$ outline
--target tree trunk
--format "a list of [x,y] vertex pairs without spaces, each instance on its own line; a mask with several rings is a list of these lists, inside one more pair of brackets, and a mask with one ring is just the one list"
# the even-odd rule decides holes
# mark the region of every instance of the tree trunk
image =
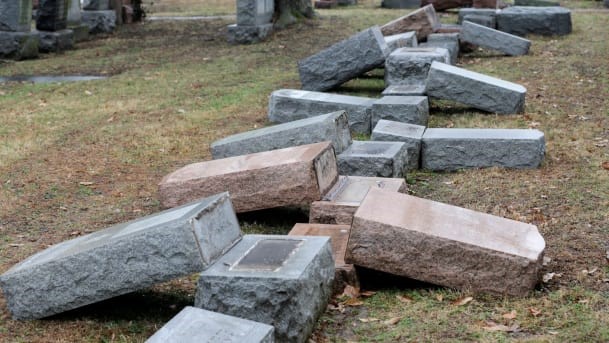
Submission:
[[313,18],[315,15],[312,5],[311,0],[275,0],[275,18],[276,16],[275,27],[281,28],[294,23],[303,18]]

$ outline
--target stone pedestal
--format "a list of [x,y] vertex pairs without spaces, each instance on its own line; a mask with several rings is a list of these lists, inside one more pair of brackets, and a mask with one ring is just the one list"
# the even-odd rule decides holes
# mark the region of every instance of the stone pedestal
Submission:
[[73,31],[68,29],[61,30],[52,32],[46,31],[38,31],[40,39],[39,46],[39,50],[42,52],[58,52],[71,49],[74,47],[74,35]]
[[351,146],[337,157],[339,171],[341,175],[356,176],[381,177],[402,177],[404,171],[408,165],[408,157],[405,144],[401,142],[356,141],[355,140]]
[[429,115],[429,111],[428,98],[425,96],[385,96],[375,101],[372,107],[372,127],[376,126],[378,122],[382,119],[390,120],[398,122],[427,126]]
[[274,11],[274,0],[237,0],[236,5],[237,23],[227,27],[227,39],[230,44],[246,44],[257,43],[266,39],[272,32],[273,26],[271,22]]
[[437,61],[445,63],[450,63],[450,54],[448,50],[443,48],[425,48],[418,47],[414,48],[401,48],[396,50],[389,55],[385,64],[385,86],[398,85],[424,85],[432,62]]
[[18,60],[30,59],[38,57],[39,49],[39,35],[35,32],[14,32],[0,31],[0,57],[3,58]]
[[380,120],[373,130],[371,138],[374,141],[395,141],[405,143],[408,157],[408,169],[413,170],[419,168],[422,137],[426,129],[425,126],[416,125],[388,120]]

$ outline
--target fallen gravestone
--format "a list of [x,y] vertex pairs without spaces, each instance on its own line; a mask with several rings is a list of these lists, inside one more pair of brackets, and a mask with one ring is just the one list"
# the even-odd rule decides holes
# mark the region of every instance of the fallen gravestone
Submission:
[[372,188],[365,197],[354,216],[345,262],[372,269],[466,291],[481,292],[506,295],[523,296],[533,289],[539,279],[545,245],[544,240],[534,225],[527,224],[395,192],[391,192]]
[[421,7],[421,0],[382,0],[381,5],[381,7],[386,8],[400,8],[398,9],[407,8],[417,8]]
[[289,89],[282,89],[272,92],[269,100],[268,113],[268,117],[271,122],[284,123],[319,115],[337,111],[346,111],[350,128],[354,133],[369,134],[371,129],[371,111],[372,103],[377,99],[362,97]]
[[386,96],[375,101],[372,107],[372,127],[376,126],[381,119],[391,120],[400,122],[427,126],[429,115],[429,107],[427,97],[423,96]]
[[274,0],[236,0],[237,8],[237,23],[228,26],[227,31],[227,40],[233,44],[247,44],[260,42],[267,38],[271,33],[273,28],[272,19],[274,11]]
[[159,194],[161,205],[165,207],[173,207],[207,195],[226,191],[230,192],[232,202],[237,212],[243,212],[290,205],[307,205],[313,201],[318,200],[331,188],[338,178],[337,166],[334,151],[330,142],[324,142],[295,147],[190,164],[164,177],[159,185]]
[[416,85],[393,85],[386,88],[382,93],[383,96],[423,96],[425,89],[425,84],[418,84]]
[[350,176],[387,177],[402,177],[409,164],[405,143],[399,142],[354,141],[353,144],[346,150],[337,156],[338,168],[340,174]]
[[528,6],[547,7],[551,7],[560,6],[559,2],[544,0],[514,0],[514,6]]
[[458,8],[463,7],[471,7],[473,4],[472,0],[422,0],[422,5],[433,5],[434,9],[438,11],[444,11],[448,9]]
[[416,32],[413,31],[387,36],[384,37],[385,41],[386,42],[390,52],[392,52],[398,48],[407,47],[417,47],[418,43],[416,36]]
[[298,62],[298,68],[303,90],[326,91],[335,87],[383,64],[390,51],[378,27],[374,26],[358,33],[319,52]]
[[371,140],[376,141],[392,141],[403,142],[407,151],[408,159],[408,169],[411,170],[418,169],[419,165],[421,148],[421,143],[426,127],[418,125],[411,124],[387,120],[379,120],[372,132]]
[[524,129],[476,129],[428,128],[423,135],[422,158],[422,168],[433,170],[454,170],[468,168],[493,167],[493,166],[509,168],[537,168],[543,160],[545,152],[545,144],[544,135],[541,131]]
[[32,4],[31,0],[22,0],[18,1],[10,0],[0,0],[0,58],[8,58],[18,60],[34,58],[38,57],[38,50],[39,38],[38,33],[31,33]]
[[[433,33],[428,36],[427,43],[432,47],[443,47],[449,50],[452,65],[456,65],[460,51],[459,50],[460,43],[459,38],[459,33]],[[433,45],[435,44],[439,44],[444,42],[444,45]]]
[[463,17],[463,22],[461,23],[469,22],[484,26],[493,29],[497,28],[496,27],[496,19],[494,16],[480,15],[473,14],[469,14]]
[[445,41],[430,41],[428,36],[428,41],[420,44],[419,47],[422,48],[442,48],[448,51],[449,60],[448,64],[454,65],[457,63],[458,59],[459,46],[459,42]]
[[494,113],[505,114],[510,114],[523,113],[525,104],[526,88],[520,85],[446,64],[433,61],[431,66],[426,84],[426,94],[431,97],[442,99],[457,101],[475,108]]
[[144,288],[181,276],[201,271],[237,242],[241,235],[238,222],[227,193],[223,193],[183,206],[112,227],[55,245],[30,257],[16,265],[0,276],[0,283],[10,311],[15,319],[33,319],[42,318]]
[[223,158],[279,149],[290,147],[326,141],[331,141],[336,153],[344,151],[351,143],[351,134],[349,128],[346,111],[339,111],[308,118],[233,135],[219,140],[212,143],[210,149],[214,159]]
[[388,36],[411,31],[416,31],[418,41],[422,41],[437,28],[441,25],[440,24],[433,6],[431,5],[427,5],[402,17],[396,19],[382,26],[381,31],[384,36]]
[[399,192],[406,192],[407,188],[403,178],[362,177],[360,176],[340,176],[339,180],[331,190],[319,201],[312,202],[310,207],[309,218],[309,223],[328,224],[351,225],[353,219],[353,215],[368,191],[370,187],[374,187]]
[[572,32],[571,13],[569,9],[562,7],[525,7],[515,6],[504,9],[497,14],[497,29],[501,31],[520,36],[525,36],[528,34],[534,34],[551,36],[552,35],[566,35]]
[[188,306],[181,311],[173,318],[145,342],[148,343],[214,343],[218,342],[227,343],[241,343],[245,342],[258,343],[274,343],[274,328],[269,325]]
[[439,61],[445,63],[450,63],[450,59],[449,50],[442,48],[400,48],[391,53],[387,59],[385,65],[385,86],[398,85],[420,85],[425,84],[431,64],[435,61]]
[[239,243],[201,274],[199,279],[194,306],[272,325],[275,329],[275,340],[279,342],[306,342],[317,320],[323,312],[331,295],[335,269],[329,237],[299,236],[245,235]]
[[494,9],[484,8],[460,8],[458,16],[458,24],[462,24],[466,16],[471,16],[471,15],[475,16],[488,17],[493,24],[492,28],[495,28],[496,18],[498,11]]
[[499,51],[507,55],[514,56],[527,55],[532,41],[508,33],[496,30],[470,22],[465,21],[462,26],[460,37],[463,41],[483,47]]
[[434,28],[434,33],[459,33],[461,30],[461,25],[455,24],[442,24],[435,29]]

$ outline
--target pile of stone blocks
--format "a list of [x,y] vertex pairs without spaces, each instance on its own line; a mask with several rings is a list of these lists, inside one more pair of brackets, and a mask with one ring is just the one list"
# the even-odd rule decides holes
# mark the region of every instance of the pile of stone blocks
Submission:
[[43,52],[57,52],[73,48],[74,44],[74,32],[67,28],[68,24],[68,0],[40,0],[36,22],[36,28],[40,37],[39,46],[39,50]]
[[273,28],[272,19],[274,11],[274,0],[237,0],[236,4],[237,24],[232,24],[227,27],[227,39],[230,44],[248,44],[261,42],[267,38],[272,32]]
[[6,58],[18,60],[29,59],[38,57],[39,47],[39,36],[36,32],[31,32],[32,10],[32,4],[31,0],[0,0],[0,58]]
[[110,0],[86,0],[83,4],[83,10],[81,14],[82,22],[89,27],[89,33],[93,34],[106,33],[110,33],[114,31],[116,27],[117,18],[115,10],[110,9]]

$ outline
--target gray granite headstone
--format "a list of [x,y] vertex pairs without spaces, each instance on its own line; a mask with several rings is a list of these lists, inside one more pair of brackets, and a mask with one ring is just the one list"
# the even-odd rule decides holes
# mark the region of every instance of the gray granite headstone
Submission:
[[57,31],[67,29],[68,0],[39,0],[38,15],[36,21],[36,29],[42,31]]
[[376,126],[379,120],[384,119],[407,123],[427,126],[429,115],[429,108],[427,96],[386,96],[375,101],[372,107],[372,127]]
[[384,38],[391,52],[399,48],[406,47],[417,47],[418,43],[416,35],[416,31],[411,31],[403,33],[387,36],[384,37]]
[[81,25],[82,18],[81,11],[81,5],[80,0],[68,0],[69,2],[68,12],[67,17],[68,26],[74,26]]
[[531,45],[531,41],[511,34],[490,28],[467,21],[463,21],[462,30],[460,36],[463,41],[483,47],[499,51],[507,55],[516,56],[527,54]]
[[443,48],[423,48],[418,47],[414,48],[401,48],[392,52],[387,59],[385,65],[385,86],[405,84],[406,85],[420,85],[425,83],[430,67],[433,61],[439,61],[445,63],[450,63],[450,54],[448,50]]
[[84,0],[83,7],[84,10],[89,11],[102,11],[109,10],[110,8],[110,0]]
[[87,10],[81,12],[82,16],[82,23],[88,26],[91,34],[105,33],[109,33],[113,32],[116,26],[116,12],[113,10],[103,10],[97,11]]
[[32,0],[0,0],[0,31],[10,31],[29,32],[31,29],[32,7]]
[[459,10],[458,19],[458,24],[462,24],[464,20],[465,16],[472,15],[489,17],[493,19],[492,20],[494,23],[498,12],[496,9],[482,8],[462,8]]
[[339,171],[340,175],[355,176],[384,177],[402,177],[404,170],[409,164],[406,144],[401,142],[361,141],[354,141],[351,146],[337,157]]
[[489,28],[495,29],[496,27],[496,17],[494,16],[480,15],[472,14],[468,14],[463,17],[463,21],[462,23],[467,21],[470,22],[475,23],[479,25],[485,26]]
[[274,11],[274,0],[237,0],[237,25],[242,26],[252,26],[270,24]]
[[528,34],[534,34],[551,36],[552,35],[566,35],[572,32],[571,11],[563,7],[531,7],[516,6],[509,7],[501,11],[497,14],[497,29],[509,33],[520,36],[524,36]]
[[0,58],[8,58],[18,60],[34,58],[38,57],[39,49],[39,36],[37,32],[18,32],[0,31]]
[[380,120],[373,129],[371,137],[371,141],[392,141],[403,142],[407,151],[408,159],[408,170],[418,169],[419,165],[421,145],[421,141],[426,128],[425,126],[411,124],[385,120]]

